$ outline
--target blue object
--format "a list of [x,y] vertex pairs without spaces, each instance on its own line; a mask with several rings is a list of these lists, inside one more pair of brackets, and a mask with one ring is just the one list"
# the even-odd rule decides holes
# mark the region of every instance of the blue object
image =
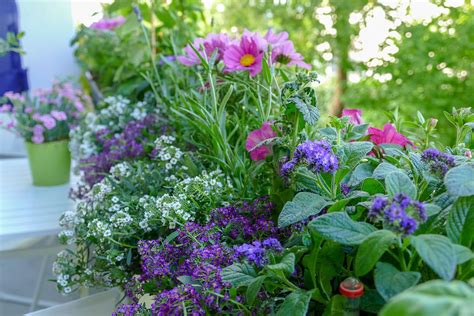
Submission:
[[[21,63],[21,57],[18,53],[10,52],[7,55],[0,57],[0,96],[8,91],[21,92],[28,90],[28,86],[27,73],[26,69],[23,69]],[[15,0],[0,0],[0,37],[5,39],[8,32],[18,34],[18,12]]]

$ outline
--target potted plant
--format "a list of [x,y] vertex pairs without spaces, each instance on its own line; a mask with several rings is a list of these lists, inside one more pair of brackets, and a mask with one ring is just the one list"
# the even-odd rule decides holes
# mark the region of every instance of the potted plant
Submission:
[[90,102],[89,98],[69,83],[56,83],[49,89],[37,89],[29,95],[23,95],[7,91],[0,100],[4,103],[0,108],[0,112],[8,113],[12,121],[6,122],[1,122],[1,126],[18,134],[25,140],[33,182],[36,186],[50,186],[63,184],[69,181],[70,172],[69,131],[77,124],[81,114]]

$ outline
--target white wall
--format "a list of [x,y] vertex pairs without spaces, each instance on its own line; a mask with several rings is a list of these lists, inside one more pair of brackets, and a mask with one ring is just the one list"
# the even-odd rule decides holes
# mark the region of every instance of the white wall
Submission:
[[[19,15],[19,30],[25,32],[25,36],[22,40],[21,44],[26,53],[22,58],[23,67],[28,69],[28,79],[30,89],[49,87],[54,79],[64,79],[71,76],[75,78],[79,73],[79,69],[74,59],[73,51],[69,44],[74,34],[75,27],[73,20],[70,0],[17,0]],[[5,130],[0,130],[0,154],[13,155],[24,155],[25,152],[22,139]],[[0,120],[6,121],[5,117],[0,114]]]
[[20,30],[25,31],[25,36],[22,41],[22,45],[27,54],[23,56],[23,65],[28,69],[28,73],[30,89],[48,87],[54,79],[63,79],[69,76],[77,76],[79,73],[79,68],[75,62],[72,49],[69,45],[70,41],[74,35],[74,26],[72,17],[70,0],[17,0],[20,20]]

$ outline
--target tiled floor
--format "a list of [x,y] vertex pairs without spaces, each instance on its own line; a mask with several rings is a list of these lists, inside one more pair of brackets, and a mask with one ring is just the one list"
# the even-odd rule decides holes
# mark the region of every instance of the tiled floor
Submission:
[[[21,258],[9,258],[0,260],[0,292],[30,298],[34,295],[33,294],[41,264],[41,257],[23,257]],[[53,278],[51,269],[54,256],[48,260],[47,273],[41,290],[40,301],[47,301],[61,303],[78,298],[78,294],[74,293],[69,296],[65,297],[57,293],[54,282],[48,281]],[[13,316],[22,315],[29,311],[29,306],[4,301],[0,301],[0,316]],[[45,306],[40,306],[36,309],[41,309]]]

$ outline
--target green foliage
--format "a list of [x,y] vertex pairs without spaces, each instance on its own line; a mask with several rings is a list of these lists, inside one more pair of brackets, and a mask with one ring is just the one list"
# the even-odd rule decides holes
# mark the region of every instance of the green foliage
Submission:
[[281,212],[278,219],[278,226],[283,227],[302,221],[308,218],[309,216],[317,214],[326,206],[328,205],[327,199],[317,194],[312,193],[308,192],[299,192],[292,201],[286,203]]
[[420,281],[421,275],[419,272],[401,272],[397,270],[394,266],[388,263],[378,262],[375,269],[374,276],[375,286],[377,290],[383,298],[387,301],[396,295],[414,286]]
[[15,52],[21,55],[25,53],[20,44],[20,39],[24,36],[23,32],[16,34],[7,31],[7,35],[5,39],[1,38],[0,39],[0,57],[4,56],[5,55],[10,52]]
[[474,290],[468,285],[460,281],[446,282],[437,280],[425,283],[394,297],[382,310],[380,316],[404,316],[417,315],[421,316],[442,315],[469,315],[472,311],[472,303],[474,299]]

